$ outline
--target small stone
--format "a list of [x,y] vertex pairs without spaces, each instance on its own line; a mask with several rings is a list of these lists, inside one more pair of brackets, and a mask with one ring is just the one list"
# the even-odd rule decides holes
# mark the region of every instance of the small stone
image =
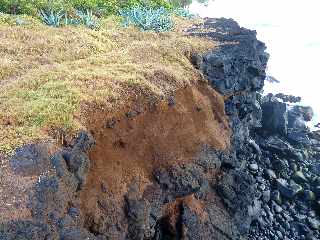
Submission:
[[290,185],[283,179],[277,179],[277,185],[282,195],[290,199],[294,198],[297,194],[303,191],[303,188],[299,185],[295,183],[292,181],[290,184]]
[[275,212],[277,213],[281,213],[283,210],[283,208],[276,204],[275,203],[274,208]]
[[308,181],[302,171],[298,171],[294,173],[292,178],[294,178],[292,179],[298,183],[304,183],[308,182]]
[[297,214],[293,217],[299,222],[304,222],[304,220],[308,217],[305,215],[301,214]]
[[289,230],[291,227],[289,223],[289,222],[286,221],[286,223],[285,221],[283,225],[286,230]]
[[319,230],[320,228],[320,221],[314,218],[308,218],[308,222],[311,228],[315,230]]
[[249,168],[252,172],[257,172],[258,170],[258,165],[256,164],[251,164],[250,163]]
[[276,232],[276,233],[279,238],[282,239],[283,239],[283,236],[281,232],[279,231]]
[[314,192],[319,199],[320,197],[320,186],[316,186],[318,187],[315,187]]
[[259,185],[258,188],[262,191],[264,191],[266,188],[267,187],[263,184]]
[[313,217],[317,216],[316,215],[315,211],[311,211],[313,210],[309,211],[308,216]]
[[265,170],[265,174],[267,178],[267,179],[272,180],[277,178],[277,177],[273,170],[269,169],[267,169]]
[[297,172],[298,171],[298,167],[297,164],[293,163],[292,164],[291,162],[290,167],[292,170],[292,171]]
[[270,200],[270,194],[271,196],[270,190],[267,190],[263,192],[262,196],[262,200],[265,202],[269,202]]
[[275,191],[273,191],[271,197],[271,199],[277,203],[277,204],[281,204],[282,202],[281,195],[279,191],[277,190]]
[[315,195],[312,191],[308,190],[307,189],[304,193],[304,199],[307,201],[314,201],[316,199]]

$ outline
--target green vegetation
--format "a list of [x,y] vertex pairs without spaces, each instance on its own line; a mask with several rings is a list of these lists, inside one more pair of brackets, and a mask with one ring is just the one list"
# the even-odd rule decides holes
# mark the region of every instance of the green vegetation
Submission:
[[104,17],[110,15],[119,15],[123,17],[123,25],[126,26],[132,25],[136,26],[143,31],[154,31],[159,32],[170,31],[173,27],[172,15],[188,18],[195,17],[184,8],[180,7],[182,2],[169,2],[165,0],[79,0],[27,0],[0,0],[0,12],[12,14],[25,14],[38,17],[46,24],[53,27],[57,27],[69,25],[78,25],[82,24],[92,29],[97,29],[99,26],[98,18]]
[[0,14],[0,85],[1,89],[0,96],[0,153],[8,154],[18,146],[28,142],[46,139],[55,139],[58,133],[71,134],[86,127],[88,118],[88,111],[98,108],[113,112],[119,109],[131,99],[135,99],[139,96],[148,96],[148,98],[161,98],[175,90],[199,80],[201,77],[190,61],[191,55],[213,48],[214,44],[208,40],[199,38],[186,36],[182,30],[202,20],[198,19],[179,18],[171,16],[175,23],[171,31],[158,33],[150,31],[141,31],[133,26],[123,27],[120,19],[116,16],[105,17],[99,19],[99,28],[93,30],[81,24],[68,25],[58,28],[54,28],[41,23],[41,19],[23,15],[16,15]]
[[98,20],[96,16],[91,11],[87,9],[86,11],[76,10],[75,16],[69,16],[65,13],[61,11],[56,12],[52,10],[46,12],[42,10],[40,10],[40,16],[42,21],[49,26],[56,27],[71,25],[81,25],[81,24],[89,28],[93,29],[97,29],[99,26]]
[[59,27],[61,25],[63,17],[66,15],[60,11],[59,12],[55,12],[52,10],[51,10],[47,13],[42,10],[40,10],[40,16],[43,22],[48,25],[51,26],[55,27]]
[[100,16],[104,16],[116,14],[122,9],[135,7],[140,6],[147,6],[152,8],[156,8],[163,7],[168,9],[173,8],[171,4],[165,0],[100,0],[0,0],[0,12],[12,14],[25,14],[35,16],[37,16],[40,10],[47,11],[59,11],[63,10],[69,12],[73,12],[76,10],[85,10],[89,9],[96,15]]
[[190,62],[190,55],[211,49],[215,45],[208,40],[185,36],[183,29],[202,20],[195,18],[186,10],[164,0],[67,0],[0,0],[0,17],[0,85],[1,89],[0,96],[0,153],[8,154],[18,146],[29,142],[46,139],[55,139],[61,132],[69,135],[85,127],[87,123],[87,112],[99,106],[106,110],[114,111],[138,96],[147,96],[153,98],[159,98],[181,87],[201,79],[200,75]]
[[180,17],[192,19],[193,18],[197,16],[191,13],[186,9],[182,7],[178,7],[173,9],[173,14]]
[[[176,7],[185,7],[190,5],[191,4],[193,0],[169,0],[171,6]],[[205,5],[209,3],[209,1],[214,1],[212,0],[195,0],[198,2]]]
[[120,14],[123,18],[123,24],[127,27],[131,25],[137,26],[141,31],[150,31],[161,32],[170,31],[173,27],[173,22],[171,16],[171,12],[162,7],[155,9],[144,7],[133,7],[135,8],[120,10]]

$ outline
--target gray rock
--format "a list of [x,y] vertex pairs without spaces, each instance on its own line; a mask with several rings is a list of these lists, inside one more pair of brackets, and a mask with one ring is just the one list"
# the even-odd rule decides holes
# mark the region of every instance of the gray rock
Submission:
[[151,210],[151,206],[148,200],[140,197],[138,185],[136,182],[133,182],[129,189],[127,194],[125,195],[126,207],[125,209],[129,224],[128,229],[128,238],[131,239],[142,240],[149,237],[149,230],[150,226],[149,222],[149,218]]
[[25,220],[15,220],[17,221],[12,221],[8,223],[0,223],[0,239],[3,240],[37,240],[44,239],[53,240],[58,239],[58,235],[56,231],[48,225],[37,221]]
[[262,195],[262,199],[265,203],[269,202],[271,198],[271,194],[270,190],[265,190],[267,191],[264,191]]
[[89,232],[85,229],[75,228],[69,228],[63,230],[60,235],[60,240],[78,240],[82,239],[89,240],[98,240],[93,234]]
[[279,204],[283,203],[282,202],[280,191],[276,190],[277,191],[273,191],[271,197],[272,200]]
[[15,173],[20,175],[25,176],[39,175],[44,172],[50,168],[50,164],[48,147],[44,144],[27,144],[17,149],[13,155],[10,160],[10,165],[12,169]]
[[250,171],[255,172],[257,172],[259,168],[257,164],[250,164],[249,167]]
[[287,133],[288,118],[287,111],[287,106],[285,103],[279,102],[275,100],[271,100],[262,104],[262,129],[266,132],[270,134],[277,134],[286,135]]
[[172,198],[181,197],[200,191],[203,186],[206,185],[207,180],[205,180],[203,169],[196,165],[191,164],[189,165],[172,167],[168,169],[160,169],[155,171],[154,175],[156,180],[159,184],[162,189],[167,192],[167,194],[172,196]]
[[305,132],[296,131],[294,130],[290,130],[288,133],[288,139],[294,143],[299,144],[305,145],[307,146],[311,145],[311,142],[308,136]]
[[273,170],[269,169],[266,169],[264,172],[267,179],[272,180],[276,179],[277,177]]
[[275,212],[277,213],[281,213],[283,210],[283,208],[279,206],[279,205],[274,203],[273,207]]
[[254,140],[250,139],[249,142],[250,146],[252,146],[252,147],[260,157],[262,154],[261,150],[259,146]]
[[295,182],[300,183],[304,183],[308,182],[307,178],[305,176],[302,171],[298,171],[294,173],[292,177]]
[[314,194],[315,193],[317,198],[320,198],[320,186],[316,186],[314,190]]
[[[223,94],[227,94],[246,90],[253,91],[262,89],[266,75],[265,70],[267,61],[269,56],[265,51],[266,48],[264,44],[256,39],[256,33],[252,31],[242,28],[231,19],[208,19],[201,28],[206,28],[208,31],[198,31],[197,27],[189,29],[190,34],[209,38],[225,43],[218,48],[213,50],[194,61],[209,80],[213,87]],[[231,44],[230,40],[237,42],[239,44]]]
[[316,198],[315,194],[311,191],[309,190],[305,190],[304,193],[304,199],[307,201],[314,201]]
[[307,219],[309,224],[311,228],[316,230],[320,230],[320,221],[314,218],[310,218],[310,217]]
[[294,198],[297,194],[303,191],[303,188],[299,185],[293,182],[289,184],[283,179],[276,179],[278,188],[279,189],[281,194],[285,197],[290,199]]
[[279,93],[274,96],[284,101],[285,102],[293,103],[297,103],[301,101],[301,97],[297,97],[292,95],[288,95],[281,93]]
[[295,114],[303,117],[303,120],[309,122],[307,121],[311,121],[314,115],[313,109],[311,107],[305,106],[297,106],[297,105],[293,107],[290,111],[291,114]]

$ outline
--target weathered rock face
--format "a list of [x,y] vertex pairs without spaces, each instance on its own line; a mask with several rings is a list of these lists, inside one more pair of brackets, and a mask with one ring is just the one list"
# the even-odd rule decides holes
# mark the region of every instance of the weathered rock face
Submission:
[[[264,53],[265,48],[263,44],[256,40],[254,32],[240,28],[235,22],[225,20],[208,20],[204,25],[205,31],[195,28],[191,30],[192,34],[209,37],[224,42],[220,50],[216,49],[202,57],[195,57],[194,61],[207,77],[214,88],[227,97],[226,104],[226,111],[229,116],[231,126],[233,130],[232,147],[229,153],[222,154],[220,159],[224,170],[224,175],[217,185],[218,192],[232,215],[239,232],[243,235],[247,235],[249,239],[319,239],[319,198],[318,194],[319,172],[317,160],[319,160],[319,140],[316,133],[311,133],[305,122],[311,120],[313,113],[310,107],[290,106],[276,98],[280,98],[284,101],[299,102],[299,97],[281,95],[262,97],[255,91],[262,89],[265,76],[265,67],[268,56]],[[209,31],[214,26],[215,32]],[[232,44],[232,39],[239,44]]]
[[[268,55],[265,51],[266,48],[264,44],[256,39],[256,32],[244,28],[240,28],[236,22],[230,19],[209,19],[201,26],[190,29],[189,32],[193,35],[210,38],[221,43],[221,45],[217,48],[200,57],[195,57],[195,61],[199,68],[207,77],[212,86],[224,95],[235,95],[235,93],[246,92],[252,92],[260,90],[263,88],[266,75],[265,70],[268,58]],[[202,32],[198,30],[205,30]]]

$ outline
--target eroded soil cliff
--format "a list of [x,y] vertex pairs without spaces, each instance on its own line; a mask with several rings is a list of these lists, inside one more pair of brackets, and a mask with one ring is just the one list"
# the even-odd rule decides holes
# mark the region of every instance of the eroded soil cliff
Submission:
[[[187,66],[193,69],[189,81],[173,81],[174,87],[161,96],[137,94],[112,112],[102,104],[82,104],[84,114],[81,119],[87,129],[72,140],[63,139],[63,145],[58,147],[47,144],[30,144],[17,149],[5,171],[3,176],[18,179],[19,191],[14,192],[9,180],[2,188],[3,193],[10,190],[10,197],[1,199],[5,204],[0,233],[0,239],[142,239],[211,239],[215,240],[236,239],[318,239],[320,226],[319,215],[319,166],[320,133],[311,133],[304,123],[313,116],[309,108],[291,107],[272,96],[264,97],[259,93],[263,88],[268,57],[265,45],[257,40],[255,32],[241,27],[231,19],[206,19],[203,23],[190,27],[187,32],[190,36],[203,38],[218,43],[209,51],[190,54]],[[173,85],[168,74],[161,74],[157,71],[149,76],[160,89],[164,90]]]

